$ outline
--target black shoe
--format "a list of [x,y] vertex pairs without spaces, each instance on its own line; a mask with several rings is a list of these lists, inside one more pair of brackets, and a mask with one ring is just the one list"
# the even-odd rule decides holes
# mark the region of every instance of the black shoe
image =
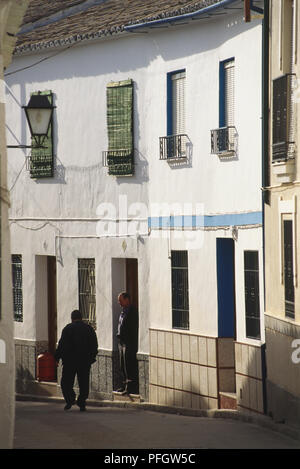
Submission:
[[69,410],[70,408],[71,410],[72,404],[66,404],[64,408],[65,411]]
[[77,405],[80,409],[80,411],[86,411],[86,407],[84,402],[84,404],[80,403],[77,401],[76,403]]

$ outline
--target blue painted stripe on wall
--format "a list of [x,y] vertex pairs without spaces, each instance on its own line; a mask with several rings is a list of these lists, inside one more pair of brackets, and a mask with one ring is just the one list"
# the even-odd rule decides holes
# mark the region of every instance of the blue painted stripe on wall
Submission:
[[148,226],[153,229],[168,228],[182,228],[213,227],[253,225],[262,224],[262,212],[247,212],[249,213],[232,214],[210,215],[199,216],[201,215],[172,216],[150,217],[148,219]]

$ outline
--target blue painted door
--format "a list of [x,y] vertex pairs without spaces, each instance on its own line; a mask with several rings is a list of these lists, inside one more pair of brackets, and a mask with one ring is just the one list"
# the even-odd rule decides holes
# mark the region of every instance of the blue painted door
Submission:
[[235,284],[234,261],[234,240],[226,238],[217,238],[217,283],[218,305],[218,337],[235,337]]

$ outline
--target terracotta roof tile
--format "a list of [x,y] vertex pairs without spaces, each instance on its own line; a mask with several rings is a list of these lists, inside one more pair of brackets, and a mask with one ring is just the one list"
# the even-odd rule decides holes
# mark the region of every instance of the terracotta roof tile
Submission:
[[[30,32],[20,34],[18,39],[16,52],[21,52],[25,50],[31,50],[67,44],[81,40],[112,34],[122,31],[125,26],[143,21],[150,21],[171,16],[177,16],[181,14],[198,10],[212,4],[218,3],[220,0],[105,0],[101,3],[90,7],[84,11],[75,13],[67,17],[50,24],[38,27]],[[68,7],[80,4],[84,5],[85,1],[81,0],[33,0],[25,18],[25,23],[32,22],[35,17],[36,20],[44,18],[64,10]]]
[[23,24],[33,22],[58,12],[59,11],[84,2],[86,0],[31,0],[31,1],[28,7],[25,15],[23,19]]

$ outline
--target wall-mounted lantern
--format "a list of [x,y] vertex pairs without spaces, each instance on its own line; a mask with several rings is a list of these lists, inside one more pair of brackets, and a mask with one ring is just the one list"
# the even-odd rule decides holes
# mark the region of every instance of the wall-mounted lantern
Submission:
[[[25,111],[26,118],[28,123],[31,135],[34,139],[36,143],[35,148],[42,148],[44,139],[46,138],[48,133],[54,108],[56,108],[49,101],[45,95],[39,93],[32,95],[27,105],[22,107]],[[8,145],[7,148],[32,148],[32,146],[20,145]]]

